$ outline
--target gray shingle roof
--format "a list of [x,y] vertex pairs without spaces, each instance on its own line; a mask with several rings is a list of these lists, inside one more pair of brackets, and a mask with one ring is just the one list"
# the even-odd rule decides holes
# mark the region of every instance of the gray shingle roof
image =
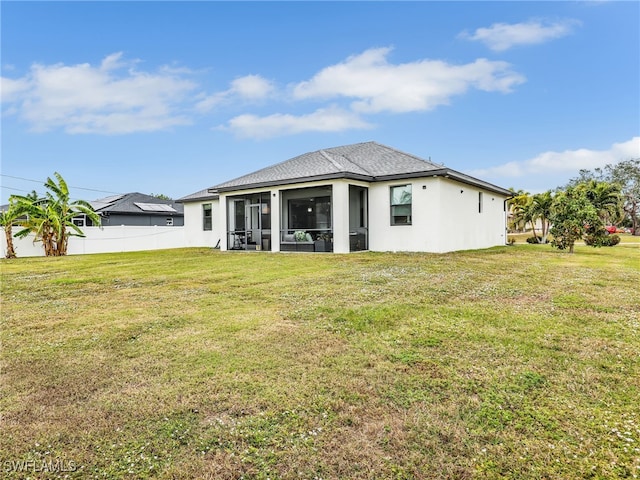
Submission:
[[[199,192],[183,197],[179,201],[199,200],[205,198],[212,198],[213,193],[322,180],[338,178],[356,179],[370,182],[431,176],[446,176],[464,183],[475,185],[505,195],[510,195],[509,191],[502,188],[401,151],[375,142],[360,143],[330,148],[307,153],[220,184]],[[209,197],[204,197],[204,192],[208,192]]]
[[206,189],[187,195],[176,200],[176,202],[182,203],[187,202],[205,200],[213,200],[219,197],[217,194],[209,192],[212,189]]
[[374,181],[379,177],[393,176],[419,172],[428,172],[442,169],[442,166],[424,160],[417,157],[374,142],[361,143],[331,148],[306,153],[291,159],[220,184],[212,188],[222,191],[251,187],[327,178],[351,178]]
[[[103,213],[136,214],[145,215],[154,214],[174,216],[183,216],[184,208],[183,204],[178,204],[173,200],[166,200],[136,192],[111,196],[89,202],[97,213]],[[177,211],[174,212],[145,210],[136,204],[147,204],[170,205]]]

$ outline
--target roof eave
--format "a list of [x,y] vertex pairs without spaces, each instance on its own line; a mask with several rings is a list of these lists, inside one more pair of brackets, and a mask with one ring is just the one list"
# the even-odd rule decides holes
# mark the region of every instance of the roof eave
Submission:
[[473,177],[464,174],[448,168],[441,168],[443,169],[438,169],[405,173],[390,175],[378,176],[373,180],[377,182],[429,177],[439,177],[450,178],[461,183],[485,189],[485,190],[509,197],[512,197],[512,192],[503,188]]
[[342,172],[306,177],[302,177],[287,179],[252,183],[241,185],[233,185],[213,188],[209,190],[210,192],[227,193],[237,191],[250,190],[285,185],[300,184],[339,179],[347,179],[374,182],[390,181],[408,179],[430,177],[442,177],[449,178],[468,185],[479,187],[492,192],[510,197],[513,193],[506,189],[447,168],[428,170],[373,177],[371,176],[347,172]]
[[196,197],[188,198],[183,198],[175,200],[176,203],[185,204],[183,203],[197,202],[207,200],[217,200],[220,196],[216,194],[211,194],[213,195],[204,195]]
[[454,170],[449,169],[445,169],[446,171],[442,176],[453,179],[461,183],[473,186],[482,188],[488,191],[509,197],[509,199],[513,195],[511,191],[485,181],[475,178]]
[[312,176],[269,181],[239,185],[235,185],[216,187],[215,190],[221,193],[226,193],[236,191],[250,190],[269,187],[285,185],[300,184],[316,182],[321,181],[341,179],[346,179],[366,181],[370,182],[375,180],[373,177],[366,175],[348,172],[338,172],[334,173]]

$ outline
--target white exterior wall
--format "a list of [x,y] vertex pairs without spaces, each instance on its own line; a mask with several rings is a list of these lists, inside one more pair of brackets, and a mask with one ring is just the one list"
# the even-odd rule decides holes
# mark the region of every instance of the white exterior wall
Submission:
[[[203,200],[195,202],[184,203],[184,209],[185,247],[214,247],[223,236],[220,229],[220,216],[225,214],[220,208],[220,202],[217,198],[213,200]],[[203,204],[212,204],[212,230],[208,231],[203,230]]]
[[[84,237],[73,237],[69,238],[68,255],[122,252],[180,248],[185,246],[185,227],[147,226],[107,226],[102,228],[96,227],[83,227]],[[17,257],[25,257],[44,256],[44,250],[41,242],[33,243],[33,234],[23,239],[14,238],[13,241]],[[1,256],[6,257],[6,240],[3,234],[0,241]]]
[[[481,249],[506,244],[506,215],[504,211],[504,196],[441,177],[426,177],[412,179],[371,183],[345,180],[335,180],[328,182],[314,182],[274,187],[270,190],[272,217],[272,251],[279,251],[280,212],[282,207],[280,201],[281,192],[288,190],[332,185],[332,223],[334,235],[334,253],[349,253],[349,184],[368,187],[368,231],[369,251],[396,251],[441,253],[459,250]],[[390,225],[390,186],[412,184],[412,225]],[[222,194],[218,204],[214,206],[214,231],[220,232],[216,238],[221,238],[221,249],[226,251],[226,214],[221,206],[226,205],[226,195]],[[202,228],[201,209],[197,217],[185,206],[185,224],[190,236],[194,227]],[[233,191],[232,196],[269,191],[264,189]],[[478,212],[478,191],[483,191],[483,212]]]
[[280,191],[276,190],[270,190],[271,208],[271,251],[276,251],[276,252],[280,250],[280,241],[281,219],[279,212],[280,210]]
[[[439,186],[437,179],[431,178],[424,178],[374,183],[369,186],[369,249],[373,251],[421,251],[434,252],[439,251],[439,233],[435,227],[439,223],[440,211]],[[390,198],[390,186],[412,184],[412,225],[391,225]]]
[[[439,177],[428,177],[424,178],[375,183],[369,186],[369,249],[373,251],[408,251],[441,253],[460,250],[487,248],[505,243],[505,226],[504,197],[488,191],[483,191],[483,212],[478,214],[478,188]],[[412,184],[412,225],[390,225],[390,186]]]
[[[444,178],[439,178],[440,186],[441,210],[440,229],[442,233],[440,239],[439,252],[488,248],[506,243],[506,214],[504,207],[505,196]],[[478,210],[478,192],[483,192],[483,207],[481,214]]]
[[332,182],[332,212],[333,244],[333,253],[349,253],[350,249],[349,240],[349,183],[342,181]]

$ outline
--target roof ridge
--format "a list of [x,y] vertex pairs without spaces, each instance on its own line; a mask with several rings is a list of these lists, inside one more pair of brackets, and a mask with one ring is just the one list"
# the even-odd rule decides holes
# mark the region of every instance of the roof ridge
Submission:
[[322,156],[335,166],[339,171],[344,171],[345,167],[339,163],[333,158],[323,149],[322,149],[318,151]]
[[445,164],[439,164],[432,161],[429,156],[429,160],[425,160],[425,159],[414,154],[406,152],[402,150],[382,144],[375,141],[371,141],[373,142],[368,142],[392,151],[405,155],[424,162],[429,164],[435,167],[442,168]]

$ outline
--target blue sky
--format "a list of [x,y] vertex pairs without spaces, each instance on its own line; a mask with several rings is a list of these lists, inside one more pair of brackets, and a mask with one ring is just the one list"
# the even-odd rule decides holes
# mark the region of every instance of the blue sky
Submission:
[[9,195],[43,190],[41,183],[55,171],[62,173],[76,198],[91,200],[118,192],[160,193],[177,198],[312,150],[373,140],[503,186],[535,192],[560,186],[583,169],[640,156],[640,2],[22,2],[2,1],[1,8],[2,141],[1,202],[5,204]]

